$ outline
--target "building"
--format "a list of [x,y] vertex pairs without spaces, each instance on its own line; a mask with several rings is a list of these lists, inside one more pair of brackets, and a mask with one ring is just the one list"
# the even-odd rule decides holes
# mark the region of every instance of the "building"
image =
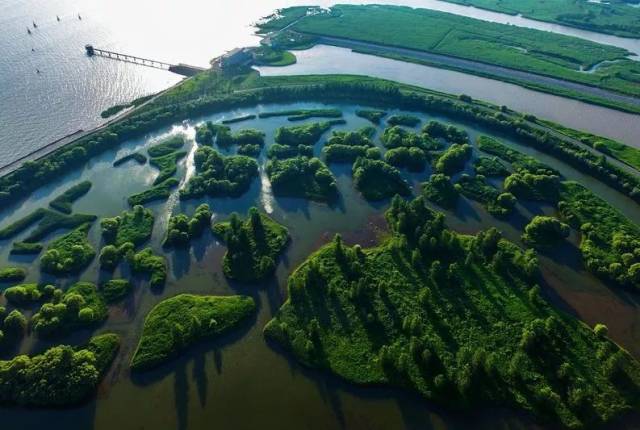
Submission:
[[220,59],[219,63],[222,68],[245,65],[252,61],[253,57],[250,50],[246,48],[236,48],[224,54]]

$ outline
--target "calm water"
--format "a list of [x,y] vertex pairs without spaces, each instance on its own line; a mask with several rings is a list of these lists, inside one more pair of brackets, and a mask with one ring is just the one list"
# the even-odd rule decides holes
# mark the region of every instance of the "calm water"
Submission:
[[[83,46],[89,42],[98,47],[170,62],[182,62],[203,66],[211,59],[236,46],[245,46],[258,43],[250,24],[279,7],[310,3],[303,0],[238,0],[231,2],[192,0],[177,2],[169,0],[96,0],[89,2],[78,0],[3,0],[0,4],[0,122],[3,128],[0,137],[0,165],[4,165],[54,140],[80,129],[87,130],[101,123],[100,112],[110,106],[161,90],[179,81],[180,77],[171,73],[98,58],[89,59],[84,54]],[[578,36],[627,48],[633,52],[640,52],[640,41],[608,36],[432,0],[384,0],[376,3],[405,4],[417,7],[428,7],[478,18]],[[565,102],[560,106],[546,104],[548,98],[538,98],[532,91],[525,100],[507,86],[497,86],[495,93],[503,93],[508,106],[525,103],[524,110],[533,112],[536,106],[546,106],[550,115],[557,110],[572,118],[580,118],[587,107],[582,103]],[[602,133],[615,137],[624,129],[629,127],[615,123]],[[465,81],[455,75],[448,74],[442,78],[456,82]],[[312,2],[328,7],[334,1],[320,0]],[[477,92],[467,91],[470,95],[479,97],[483,92],[476,88]],[[602,122],[609,122],[608,117],[614,114],[604,112]],[[357,73],[375,73],[370,69],[357,69]],[[349,0],[342,3],[363,3],[363,0]],[[404,80],[403,74],[396,74],[395,79]],[[33,34],[27,35],[26,27],[31,27]],[[37,23],[38,29],[32,28],[32,20]],[[471,87],[476,81],[469,76]],[[427,69],[423,73],[433,73]]]
[[[319,371],[305,370],[280,350],[266,343],[260,331],[286,298],[286,277],[308,254],[340,231],[347,242],[371,245],[384,225],[381,216],[386,204],[368,204],[354,190],[348,166],[331,165],[338,180],[341,199],[335,207],[294,199],[274,198],[264,177],[255,181],[248,193],[238,199],[205,199],[212,207],[215,219],[225,219],[232,211],[245,212],[251,205],[258,205],[289,228],[293,239],[272,280],[251,287],[228,283],[221,273],[221,259],[226,249],[207,233],[188,250],[167,252],[171,276],[162,292],[151,292],[145,283],[138,283],[132,296],[120,305],[111,307],[109,319],[97,332],[114,331],[121,335],[124,343],[113,367],[99,388],[97,398],[82,406],[57,411],[2,408],[0,414],[5,428],[40,429],[44,420],[50,428],[115,429],[253,429],[257,428],[308,429],[470,429],[539,429],[526,418],[505,410],[484,410],[462,415],[446,411],[407,393],[393,390],[354,387]],[[230,336],[192,348],[178,359],[142,376],[131,376],[127,368],[147,312],[162,299],[183,292],[210,294],[249,294],[258,302],[258,315]],[[81,170],[68,173],[41,190],[17,208],[0,212],[0,225],[22,217],[76,182],[87,179],[94,182],[92,190],[75,204],[74,211],[111,217],[126,209],[126,197],[149,186],[157,173],[148,165],[127,164],[113,169],[111,162],[128,153],[145,148],[172,133],[186,133],[190,155],[180,163],[179,178],[193,175],[194,125],[203,120],[216,121],[261,110],[307,107],[337,107],[343,109],[348,124],[333,129],[355,129],[369,124],[353,114],[357,106],[329,106],[317,104],[296,104],[280,106],[264,106],[193,119],[189,125],[171,127],[123,144],[121,148],[102,154]],[[546,279],[545,292],[554,302],[583,319],[589,325],[604,321],[614,339],[640,358],[640,316],[637,303],[624,295],[611,291],[584,271],[573,246],[569,245],[542,259]],[[535,214],[553,212],[549,207],[534,205],[521,206],[510,222],[496,221],[477,204],[464,200],[455,213],[446,213],[449,225],[462,232],[474,232],[493,224],[516,242],[526,221]],[[556,160],[507,140],[508,144],[537,157],[574,179],[586,184],[636,222],[640,221],[640,206]],[[160,253],[168,216],[176,211],[191,213],[200,201],[179,202],[174,194],[167,202],[150,205],[157,215],[152,247]],[[0,242],[0,267],[9,264],[31,267],[28,282],[44,280],[31,259],[8,257],[9,241]],[[276,128],[288,123],[283,117],[233,124],[233,130],[252,126],[265,131],[270,145]],[[28,337],[15,352],[31,353],[43,350],[48,345]],[[105,277],[94,264],[76,279],[94,282]],[[79,344],[92,333],[80,332],[58,341]],[[97,222],[89,234],[95,248],[101,243]],[[414,184],[427,178],[430,171],[406,176]],[[466,124],[452,123],[465,128],[473,138],[484,131]],[[617,423],[615,428],[633,429],[633,423]],[[424,122],[433,118],[419,113]]]

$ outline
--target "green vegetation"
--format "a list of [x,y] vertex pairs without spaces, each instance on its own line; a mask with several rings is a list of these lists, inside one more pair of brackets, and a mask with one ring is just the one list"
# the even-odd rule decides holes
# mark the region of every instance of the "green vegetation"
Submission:
[[277,159],[270,160],[266,166],[266,171],[271,184],[274,195],[286,197],[296,197],[309,199],[322,202],[327,202],[332,200],[337,196],[338,191],[335,178],[331,172],[327,167],[320,159],[298,156],[298,157],[285,159],[281,160]]
[[472,153],[472,147],[468,144],[460,144],[454,143],[445,151],[440,155],[435,163],[435,169],[437,172],[449,175],[455,174],[464,169],[466,163],[470,160]]
[[398,125],[410,127],[414,127],[421,123],[420,118],[413,115],[407,114],[398,114],[390,116],[387,120],[387,124],[394,126]]
[[[258,118],[266,118],[286,116],[289,121],[300,121],[313,118],[342,118],[342,111],[334,108],[330,108],[326,109],[297,109],[291,110],[269,111],[258,113]],[[322,127],[330,127],[323,123],[317,123]],[[342,122],[336,122],[336,124],[340,124]]]
[[130,265],[133,272],[138,273],[145,273],[150,275],[150,279],[149,284],[151,288],[156,288],[164,286],[167,276],[167,263],[165,257],[156,255],[153,252],[152,248],[146,248],[137,253],[130,252],[127,257]]
[[403,178],[398,169],[380,160],[374,160],[366,158],[358,158],[353,166],[353,179],[356,189],[361,192],[365,199],[371,201],[377,201],[392,197],[397,194],[403,196],[407,196],[411,194],[411,189],[408,183]]
[[100,252],[99,259],[101,269],[108,270],[113,270],[119,265],[123,258],[133,253],[135,248],[132,242],[126,242],[118,247],[114,245],[106,245],[102,248]]
[[294,6],[290,7],[279,9],[273,14],[263,18],[260,22],[255,25],[260,29],[260,33],[266,33],[274,31],[281,30],[295,22],[297,20],[316,10],[316,7],[308,6]]
[[463,144],[469,143],[469,138],[467,132],[453,125],[447,125],[437,121],[432,120],[424,126],[422,132],[435,139],[440,138],[452,143]]
[[368,120],[374,124],[378,125],[381,121],[387,114],[387,112],[380,110],[371,110],[364,109],[360,110],[357,110],[355,113],[357,116]]
[[455,186],[451,182],[450,177],[443,174],[431,174],[429,181],[422,183],[422,195],[428,200],[446,209],[454,209],[458,203],[459,193]]
[[487,136],[480,136],[477,141],[478,147],[481,151],[495,156],[509,163],[517,171],[522,171],[537,174],[549,174],[560,175],[556,170],[530,156],[524,154],[516,150],[512,149],[501,143],[497,140]]
[[18,285],[8,288],[4,291],[4,295],[7,301],[17,307],[30,305],[31,304],[43,300],[47,300],[62,295],[62,290],[57,289],[52,285],[46,285],[31,283]]
[[426,144],[427,136],[411,132],[399,126],[393,126],[385,129],[381,138],[383,144],[386,148],[391,149],[401,147],[415,147],[423,149],[435,149],[435,147],[431,147]]
[[195,154],[195,163],[196,174],[192,177],[184,188],[180,190],[180,199],[186,199],[195,198],[207,195],[211,197],[238,197],[248,190],[252,181],[258,174],[258,166],[255,160],[246,156],[238,155],[225,157],[215,150],[207,146],[198,148]]
[[226,243],[228,250],[224,257],[223,264],[224,275],[230,278],[245,282],[254,282],[264,279],[273,273],[276,268],[276,260],[284,250],[289,240],[288,230],[270,218],[253,207],[249,211],[246,221],[242,222],[235,213],[231,215],[230,221],[217,223],[213,227],[213,232]]
[[497,157],[486,157],[482,156],[477,158],[474,162],[474,169],[477,174],[490,177],[504,177],[510,174],[509,170],[499,161]]
[[381,158],[378,156],[369,156],[369,150],[374,147],[371,137],[375,134],[375,128],[371,127],[366,127],[359,130],[346,132],[344,131],[334,131],[332,135],[328,140],[323,149],[323,153],[327,162],[346,163],[353,163],[358,157]]
[[560,184],[559,177],[554,175],[534,174],[525,172],[521,173],[517,172],[512,174],[505,179],[504,184],[504,190],[511,193],[515,196],[520,199],[538,201],[546,201],[552,203],[557,202],[559,197],[559,188]]
[[66,214],[71,214],[72,210],[72,204],[78,199],[87,193],[88,193],[92,186],[92,183],[89,181],[84,181],[75,185],[57,197],[49,203],[50,207],[59,211]]
[[196,127],[196,135],[195,139],[197,143],[205,145],[213,145],[214,140],[220,131],[226,134],[230,134],[230,128],[225,125],[215,124],[210,121],[208,121]]
[[206,228],[210,226],[212,213],[208,204],[201,204],[196,209],[194,215],[190,218],[184,214],[180,214],[171,216],[168,223],[167,234],[162,246],[187,246],[192,239],[200,237]]
[[146,209],[140,205],[135,205],[132,211],[124,211],[118,216],[111,218],[103,218],[100,223],[103,238],[106,243],[119,247],[128,242],[136,246],[143,244],[151,238],[154,222],[154,214],[150,209]]
[[120,112],[125,109],[132,107],[137,107],[145,103],[155,96],[155,94],[144,96],[136,99],[129,103],[115,105],[101,112],[101,117],[106,118],[110,117]]
[[152,158],[162,157],[176,152],[183,148],[185,141],[183,135],[180,134],[163,139],[159,143],[155,144],[148,149],[148,155]]
[[124,279],[113,279],[104,283],[101,288],[101,293],[107,304],[115,303],[121,300],[131,292],[133,286],[128,280]]
[[128,197],[127,201],[130,206],[134,206],[141,205],[155,201],[164,200],[168,199],[171,193],[171,189],[172,189],[178,186],[180,182],[175,178],[170,178],[165,181],[151,188],[140,193],[135,194]]
[[150,158],[149,163],[160,170],[158,176],[154,179],[153,186],[158,185],[173,177],[177,170],[177,165],[179,161],[187,155],[187,151],[180,151],[172,153],[163,156]]
[[227,119],[222,121],[222,124],[232,124],[249,120],[255,119],[257,116],[254,114],[247,114],[249,115],[244,115]]
[[544,248],[552,246],[569,236],[570,230],[569,226],[563,223],[556,218],[547,216],[535,216],[525,228],[522,238],[523,242],[536,248]]
[[276,130],[275,137],[275,142],[284,145],[294,146],[303,145],[312,146],[317,143],[321,136],[330,129],[332,125],[344,123],[344,120],[332,120],[334,121],[319,122],[303,125],[287,127],[281,127]]
[[[624,58],[630,53],[623,49],[568,36],[510,25],[499,24],[427,9],[415,9],[407,7],[371,5],[339,5],[331,8],[331,13],[315,14],[304,18],[293,25],[292,30],[316,36],[333,36],[436,53],[544,75],[633,95],[640,95],[637,83],[640,78],[640,68],[634,61]],[[598,68],[588,73],[583,72],[598,64]],[[600,63],[613,60],[620,60],[609,63]]]
[[561,0],[499,0],[445,0],[452,2],[514,15],[520,14],[528,18],[570,26],[603,33],[611,34],[624,37],[640,38],[640,10],[636,7],[630,7],[639,4],[634,0],[616,0],[604,2],[587,1],[589,0],[568,2]]
[[262,131],[253,129],[243,129],[234,134],[231,133],[229,128],[224,127],[219,129],[217,134],[216,143],[220,148],[227,148],[233,145],[239,145],[241,148],[245,146],[254,145],[261,147],[264,145],[264,139],[265,135]]
[[619,142],[608,138],[581,131],[574,130],[552,122],[537,119],[536,122],[546,127],[548,127],[570,138],[578,140],[582,143],[588,145],[594,149],[619,160],[637,169],[640,169],[640,149]]
[[20,355],[8,361],[0,361],[0,403],[46,407],[73,405],[88,397],[95,389],[114,359],[120,343],[118,336],[114,334],[103,334],[92,338],[84,348],[75,348],[65,345],[51,347],[43,353],[35,356]]
[[118,159],[113,162],[113,167],[117,167],[131,160],[135,160],[138,164],[143,165],[147,162],[147,157],[144,155],[140,153],[136,152],[129,154]]
[[422,149],[414,147],[400,147],[396,148],[390,149],[385,153],[384,159],[387,163],[398,168],[406,168],[413,172],[420,172],[425,169],[427,161],[427,154]]
[[309,157],[309,158],[313,157],[313,146],[300,145],[296,146],[282,145],[275,143],[269,147],[267,153],[267,157],[271,159],[281,159],[299,157],[297,156]]
[[252,49],[254,56],[254,63],[259,66],[283,67],[291,65],[296,63],[296,57],[293,53],[280,49],[276,49],[266,46],[261,46]]
[[14,242],[11,249],[10,253],[14,255],[31,255],[38,254],[43,250],[43,245],[39,243]]
[[27,276],[27,272],[24,268],[12,267],[8,267],[6,268],[0,269],[0,283],[15,282],[19,282],[23,280]]
[[502,193],[494,187],[486,182],[484,176],[478,175],[472,177],[464,173],[456,184],[456,189],[466,197],[479,202],[485,207],[488,212],[494,216],[502,218],[506,217],[513,212],[516,202],[514,195],[509,192]]
[[560,195],[561,201],[557,204],[561,218],[581,233],[580,249],[586,268],[598,276],[615,284],[630,287],[634,289],[640,288],[640,229],[632,222],[618,212],[607,203],[579,184],[574,182],[562,182]]
[[426,209],[422,198],[410,202],[394,199],[386,217],[393,236],[372,249],[346,246],[339,237],[315,253],[292,274],[288,283],[289,298],[265,328],[265,335],[288,350],[305,365],[330,371],[351,382],[366,385],[390,385],[412,389],[428,399],[452,408],[475,408],[479,405],[512,407],[529,412],[542,421],[568,428],[592,427],[612,419],[637,406],[640,393],[640,364],[604,335],[606,330],[593,331],[572,316],[556,310],[545,301],[536,285],[537,259],[531,250],[525,252],[502,238],[495,228],[472,237],[460,235],[445,228],[443,216]]
[[201,296],[186,294],[181,294],[162,301],[151,310],[145,319],[142,335],[131,362],[131,369],[136,370],[143,370],[155,367],[169,359],[196,342],[204,339],[219,336],[238,326],[241,322],[249,317],[255,310],[255,304],[252,298],[244,296]]
[[8,239],[17,235],[36,223],[40,223],[23,242],[37,242],[44,238],[49,234],[57,230],[64,229],[71,229],[83,224],[93,222],[97,217],[93,215],[75,214],[71,215],[61,214],[57,212],[46,209],[40,208],[0,230],[0,239]]
[[[74,328],[92,326],[104,321],[107,317],[107,307],[104,299],[94,284],[86,282],[78,282],[70,287],[65,293],[52,303],[44,303],[38,312],[33,315],[32,322],[33,329],[38,336],[48,336],[62,334],[70,331]],[[59,295],[54,294],[54,299]]]
[[90,228],[90,224],[85,224],[53,241],[48,245],[47,249],[40,259],[41,267],[42,271],[61,276],[77,273],[81,271],[88,266],[95,256],[95,251],[87,240],[87,234]]

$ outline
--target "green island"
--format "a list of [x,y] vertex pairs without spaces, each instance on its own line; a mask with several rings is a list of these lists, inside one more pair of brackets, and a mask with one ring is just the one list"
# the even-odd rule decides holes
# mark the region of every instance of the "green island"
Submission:
[[136,371],[146,370],[157,366],[166,361],[191,345],[206,338],[214,338],[231,330],[255,312],[255,303],[252,298],[245,296],[200,296],[188,294],[181,294],[164,300],[155,306],[146,317],[141,337],[131,362],[131,368]]
[[357,116],[368,120],[376,125],[380,124],[381,120],[387,115],[387,112],[380,110],[359,109],[355,112]]
[[497,140],[487,136],[481,136],[477,139],[478,148],[485,153],[495,156],[509,163],[517,171],[523,171],[536,174],[558,174],[558,172],[541,162],[532,157],[510,148],[501,143]]
[[212,212],[208,204],[201,204],[196,209],[194,214],[191,218],[185,214],[172,215],[169,219],[166,236],[162,246],[173,247],[187,246],[191,240],[201,236],[204,232],[211,224]]
[[[280,159],[293,158],[301,156],[310,158],[313,157],[313,147],[305,145],[292,146],[288,145],[283,145],[275,143],[268,147],[267,153],[267,157],[271,159]],[[326,161],[329,161],[328,157]]]
[[79,327],[95,326],[107,318],[107,308],[106,303],[95,284],[87,282],[79,282],[74,284],[62,295],[55,292],[51,294],[52,301],[43,304],[33,316],[31,322],[32,329],[38,336],[45,337],[63,334]]
[[23,268],[17,267],[8,267],[0,269],[0,282],[2,283],[15,282],[19,282],[23,280],[27,275],[27,270]]
[[376,247],[365,249],[345,245],[339,236],[308,258],[291,276],[288,283],[289,298],[265,328],[265,335],[289,351],[303,364],[332,372],[353,383],[364,385],[392,385],[414,390],[426,398],[453,408],[467,409],[481,402],[487,405],[514,407],[529,412],[540,420],[570,428],[590,427],[606,421],[628,409],[637,407],[640,393],[640,364],[604,335],[606,329],[595,332],[573,317],[550,306],[540,294],[536,285],[537,259],[532,251],[523,252],[493,229],[471,236],[460,235],[446,228],[443,216],[427,209],[420,197],[410,202],[394,199],[386,215],[393,236]]
[[415,172],[420,172],[425,169],[427,162],[428,155],[422,149],[415,147],[399,147],[390,149],[385,153],[384,158],[385,162],[398,168],[406,168],[410,171]]
[[547,216],[535,216],[526,226],[522,238],[523,242],[535,248],[540,248],[549,247],[555,245],[562,240],[567,238],[570,233],[570,229],[568,225],[563,223],[556,218]]
[[100,222],[101,232],[105,243],[119,247],[128,242],[132,243],[134,246],[138,246],[148,241],[151,237],[155,218],[153,213],[150,209],[146,209],[140,205],[135,205],[131,211],[124,211],[118,216],[111,218],[103,218]]
[[330,120],[332,121],[318,122],[303,125],[278,128],[275,135],[275,142],[282,145],[296,146],[301,145],[313,146],[319,141],[320,137],[334,125],[339,124],[344,124],[344,120]]
[[512,213],[515,207],[516,201],[516,197],[511,193],[507,191],[502,193],[492,185],[487,183],[485,177],[481,175],[470,176],[466,174],[462,174],[459,180],[455,185],[457,191],[470,199],[477,201],[483,205],[489,213],[497,217],[506,217]]
[[365,127],[359,130],[346,132],[342,131],[334,131],[323,148],[322,152],[325,158],[328,163],[352,163],[359,157],[365,157],[375,159],[381,158],[380,151],[375,146],[371,139],[375,133],[375,129]]
[[7,309],[0,306],[0,351],[5,351],[9,347],[13,346],[18,343],[22,339],[26,332],[28,324],[28,321],[24,314],[18,309],[14,309],[7,313]]
[[257,282],[269,276],[275,271],[277,259],[283,252],[289,241],[289,236],[287,228],[281,225],[253,206],[249,211],[247,218],[244,222],[239,219],[238,215],[234,213],[228,221],[214,224],[212,228],[215,235],[224,241],[228,249],[223,260],[223,272],[228,278],[245,282]]
[[402,176],[398,169],[383,161],[361,157],[356,160],[352,169],[354,185],[357,190],[361,192],[363,196],[366,200],[375,201],[383,200],[392,197],[397,194],[404,196],[411,194],[411,189],[408,183]]
[[261,66],[282,67],[291,65],[296,63],[296,58],[294,54],[290,52],[265,46],[260,46],[260,47],[253,49],[254,60],[255,64]]
[[[295,109],[293,110],[284,110],[260,112],[257,116],[261,119],[286,116],[288,121],[300,121],[313,118],[339,118],[343,116],[342,111],[335,109]],[[323,123],[318,124],[322,127],[327,126]]]
[[453,125],[448,125],[438,121],[432,120],[425,125],[422,130],[425,134],[435,139],[439,138],[451,143],[455,143],[463,145],[469,143],[469,137],[465,130],[459,128]]
[[301,156],[284,159],[271,159],[266,165],[266,170],[274,195],[285,197],[291,197],[304,198],[321,202],[329,202],[335,199],[338,194],[338,190],[334,176],[328,168],[320,159]]
[[394,126],[399,125],[409,127],[416,127],[421,122],[420,118],[413,115],[407,114],[396,114],[388,117],[386,121],[388,125]]
[[37,223],[37,227],[31,231],[29,235],[24,240],[24,242],[34,243],[40,241],[54,231],[62,229],[72,229],[84,224],[93,222],[97,217],[93,215],[79,214],[66,215],[48,209],[40,208],[25,216],[0,230],[0,240],[13,238],[30,227]]
[[197,148],[195,155],[195,167],[196,173],[180,191],[180,198],[185,200],[204,196],[217,197],[237,197],[245,193],[249,188],[252,182],[258,175],[258,166],[255,160],[249,157],[241,155],[231,156],[224,156],[217,151],[207,146]]
[[19,242],[15,242],[12,244],[12,248],[10,252],[13,255],[36,255],[40,253],[44,248],[42,244],[38,243]]
[[442,173],[448,175],[452,175],[464,169],[466,163],[471,159],[472,151],[472,147],[468,144],[462,144],[454,143],[445,151],[439,156],[435,162],[435,169],[438,173]]
[[145,155],[138,152],[134,152],[134,153],[129,154],[122,157],[114,161],[113,164],[114,167],[117,167],[131,160],[136,161],[139,165],[143,165],[147,163],[147,158]]
[[242,122],[254,119],[258,116],[254,114],[248,114],[246,115],[238,116],[228,119],[222,121],[222,124],[234,124],[240,122]]
[[49,203],[50,207],[66,214],[72,214],[72,204],[78,199],[89,192],[92,186],[91,181],[84,181],[77,184],[70,188],[62,194],[57,197]]
[[131,195],[127,199],[128,204],[132,207],[139,205],[142,205],[156,201],[167,200],[171,193],[171,190],[177,187],[181,182],[175,178],[169,178],[163,182],[139,193]]
[[112,279],[107,281],[101,286],[100,291],[106,303],[109,304],[115,303],[121,301],[125,297],[132,291],[133,285],[128,280],[124,279]]
[[540,0],[445,0],[453,3],[457,3],[513,15],[519,14],[525,17],[541,21],[545,21],[623,37],[640,38],[640,10],[636,7],[631,7],[639,3],[632,0],[616,0],[607,2],[583,1]]
[[8,361],[0,361],[0,403],[28,406],[71,406],[87,398],[95,389],[109,368],[115,357],[120,345],[119,337],[114,334],[103,334],[91,338],[86,346],[76,348],[66,345],[54,346],[35,356],[19,355]]
[[40,259],[41,270],[45,272],[60,276],[78,273],[88,266],[95,256],[95,251],[87,239],[87,234],[91,226],[90,224],[84,224],[79,227],[51,242]]
[[446,209],[454,209],[457,204],[459,196],[459,192],[451,181],[450,177],[440,173],[436,173],[431,175],[428,181],[427,181],[422,184],[422,196],[429,201]]
[[159,143],[154,145],[148,149],[149,159],[149,163],[160,171],[158,175],[154,180],[153,185],[158,185],[173,177],[177,170],[177,162],[186,156],[188,152],[179,150],[184,146],[185,141],[183,135],[177,135],[163,140]]
[[488,177],[505,177],[509,175],[510,171],[499,161],[497,157],[489,157],[481,156],[476,159],[473,164],[474,170],[477,175],[482,175]]
[[150,248],[146,248],[135,254],[132,250],[126,253],[127,258],[132,271],[139,274],[149,274],[149,287],[156,288],[164,286],[167,276],[167,262],[165,257],[154,254],[153,250]]
[[559,188],[560,182],[559,177],[554,175],[536,174],[525,172],[516,172],[507,177],[504,182],[504,190],[512,194],[519,199],[535,201],[544,201],[554,203],[559,199]]
[[63,293],[61,289],[57,289],[54,285],[48,284],[47,285],[32,283],[11,286],[4,291],[4,295],[8,303],[10,303],[16,307],[27,306],[41,301],[54,299],[54,297],[60,298]]

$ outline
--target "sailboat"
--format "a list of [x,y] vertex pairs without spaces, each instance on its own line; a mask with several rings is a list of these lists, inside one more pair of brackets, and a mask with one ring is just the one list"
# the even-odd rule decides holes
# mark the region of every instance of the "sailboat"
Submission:
[[32,34],[31,30],[27,27],[27,31],[30,36]]
[[60,17],[57,15],[56,14],[56,18],[58,22],[60,21]]
[[82,20],[82,18],[80,14],[78,14],[78,19],[81,20]]
[[33,27],[36,28],[37,28],[37,23],[36,25],[35,21],[33,21]]

